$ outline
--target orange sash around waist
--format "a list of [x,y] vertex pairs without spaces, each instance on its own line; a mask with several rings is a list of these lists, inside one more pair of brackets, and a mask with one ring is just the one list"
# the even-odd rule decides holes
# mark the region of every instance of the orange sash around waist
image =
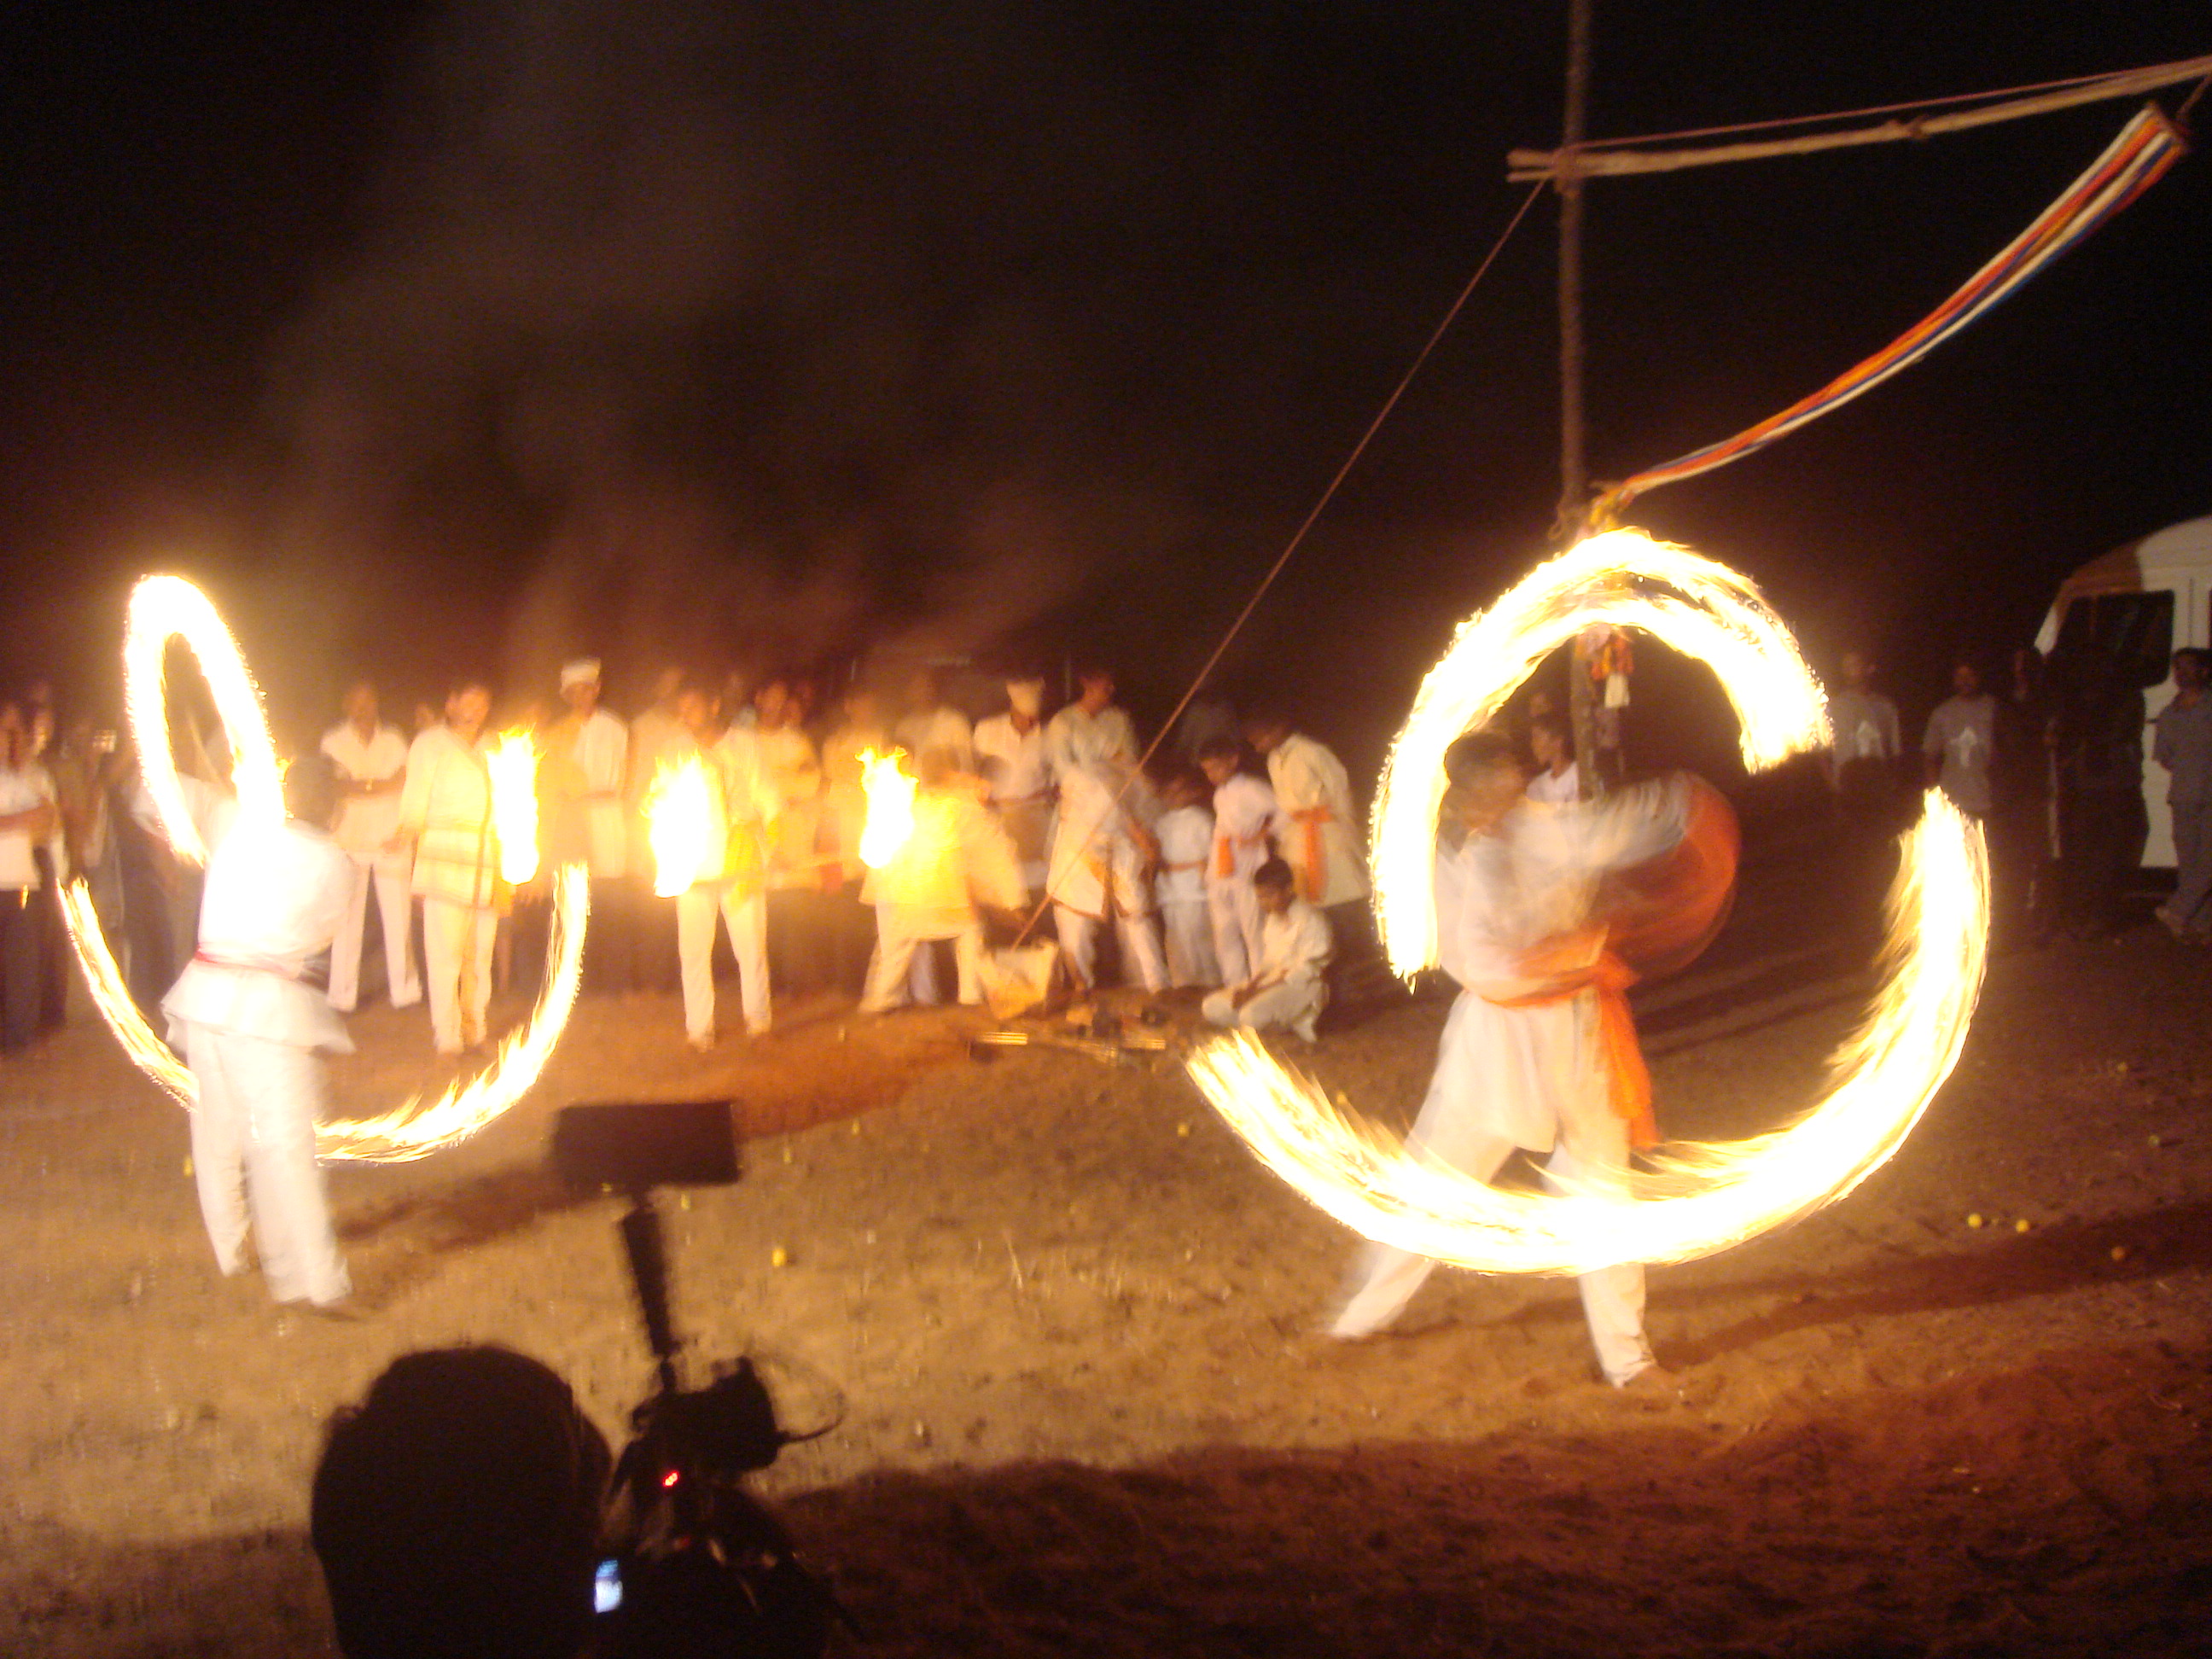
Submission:
[[1617,954],[1607,950],[1589,968],[1553,982],[1542,990],[1509,999],[1487,998],[1495,1006],[1527,1009],[1565,1003],[1586,989],[1596,992],[1601,1061],[1605,1067],[1609,1103],[1613,1112],[1628,1124],[1631,1146],[1640,1149],[1656,1145],[1660,1139],[1653,1111],[1650,1077],[1641,1053],[1626,992],[1638,975]]
[[1309,903],[1320,904],[1327,884],[1327,866],[1323,826],[1334,820],[1333,813],[1327,805],[1293,810],[1290,815],[1302,828],[1300,854],[1297,872],[1299,896]]

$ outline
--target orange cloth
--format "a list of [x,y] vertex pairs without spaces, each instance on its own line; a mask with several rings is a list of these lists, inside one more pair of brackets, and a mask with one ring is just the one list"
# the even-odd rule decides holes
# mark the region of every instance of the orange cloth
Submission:
[[1297,874],[1297,896],[1310,903],[1318,904],[1327,886],[1327,867],[1323,827],[1334,820],[1334,815],[1327,805],[1293,810],[1290,815],[1303,829]]
[[1640,1051],[1626,991],[1638,976],[1619,955],[1607,949],[1585,969],[1566,975],[1542,990],[1516,998],[1487,1000],[1500,1007],[1525,1008],[1552,1006],[1569,1000],[1586,989],[1596,992],[1600,1052],[1613,1111],[1628,1124],[1631,1146],[1639,1149],[1655,1146],[1661,1140],[1653,1111],[1650,1077]]

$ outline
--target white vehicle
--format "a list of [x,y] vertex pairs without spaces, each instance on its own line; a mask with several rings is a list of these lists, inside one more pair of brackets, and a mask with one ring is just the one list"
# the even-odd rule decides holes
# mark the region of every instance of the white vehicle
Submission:
[[2072,649],[2094,646],[2118,660],[2136,665],[2136,682],[2146,688],[2144,794],[2150,830],[2142,862],[2146,866],[2172,866],[2175,861],[2165,769],[2150,758],[2156,718],[2173,694],[2170,656],[2177,648],[2212,645],[2212,515],[2181,522],[2119,547],[2081,567],[2063,583],[2036,641],[2046,658],[2061,646]]

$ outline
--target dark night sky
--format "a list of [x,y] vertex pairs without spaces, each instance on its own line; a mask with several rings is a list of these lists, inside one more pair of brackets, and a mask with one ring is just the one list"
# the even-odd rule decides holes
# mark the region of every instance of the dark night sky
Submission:
[[[192,8],[77,5],[0,26],[7,80],[0,202],[0,553],[10,581],[9,672],[105,672],[129,576],[159,562],[211,580],[280,704],[310,705],[356,666],[423,682],[467,659],[520,676],[574,644],[632,667],[661,650],[766,659],[877,637],[975,647],[1022,634],[1119,653],[1141,707],[1173,697],[1514,207],[1503,152],[1556,137],[1564,5],[790,3],[599,0],[273,8],[211,1]],[[2212,174],[2199,156],[1980,326],[1916,370],[1759,458],[1644,499],[1639,520],[1753,572],[1822,656],[1851,636],[1886,651],[1910,705],[1954,636],[1993,644],[2031,626],[2058,573],[2108,544],[2212,507],[2203,263]],[[1589,240],[1593,470],[1614,477],[1724,434],[1808,392],[1925,313],[2073,177],[2125,118],[2118,103],[1962,137],[1592,186]],[[1539,552],[1556,492],[1553,206],[1541,203],[1230,663],[1231,678],[1292,690],[1363,757],[1453,624]],[[1592,131],[1618,135],[1969,91],[2212,51],[2204,6],[1599,0]]]

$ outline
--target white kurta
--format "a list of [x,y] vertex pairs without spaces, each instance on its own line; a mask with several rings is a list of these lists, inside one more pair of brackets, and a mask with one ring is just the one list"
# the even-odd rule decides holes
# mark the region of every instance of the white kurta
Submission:
[[[1680,842],[1687,822],[1688,793],[1679,781],[1634,787],[1585,806],[1549,807],[1524,804],[1437,862],[1437,885],[1441,964],[1462,988],[1449,1013],[1429,1091],[1407,1147],[1487,1181],[1516,1146],[1550,1154],[1549,1177],[1601,1182],[1626,1169],[1628,1125],[1613,1109],[1599,1047],[1599,1003],[1594,990],[1528,1007],[1500,1006],[1544,988],[1523,971],[1526,954],[1584,926],[1603,872],[1647,861]],[[1643,1267],[1630,1262],[1583,1276],[1579,1285],[1601,1367],[1612,1382],[1624,1383],[1654,1363],[1642,1331]],[[1364,1254],[1358,1285],[1332,1328],[1339,1336],[1359,1336],[1395,1319],[1434,1265],[1395,1247],[1374,1245]],[[1602,943],[1593,933],[1588,948],[1593,961]]]
[[1213,931],[1216,957],[1225,984],[1237,985],[1250,976],[1260,955],[1261,913],[1250,878],[1274,853],[1273,839],[1280,824],[1272,787],[1249,774],[1237,773],[1216,788],[1213,797],[1213,843],[1206,872],[1206,894]]
[[687,1033],[695,1042],[708,1040],[714,1033],[715,1000],[712,959],[717,916],[726,931],[739,976],[740,1006],[749,1034],[763,1035],[771,1028],[772,997],[767,959],[763,839],[776,804],[761,766],[754,733],[733,727],[710,749],[702,751],[688,732],[663,752],[675,763],[698,755],[708,767],[709,820],[706,856],[677,902],[678,944]]
[[896,727],[896,742],[917,762],[922,755],[939,750],[947,755],[960,772],[974,772],[975,762],[975,732],[968,716],[947,704],[908,714]]
[[1263,915],[1258,964],[1250,980],[1263,988],[1238,1004],[1232,1000],[1234,992],[1243,988],[1232,985],[1207,997],[1201,1007],[1203,1014],[1215,1024],[1262,1029],[1289,1026],[1311,1040],[1314,1022],[1327,1003],[1324,973],[1334,952],[1328,922],[1317,908],[1294,898],[1282,914]]
[[1053,784],[1043,723],[1033,722],[1026,732],[1017,731],[1011,714],[1001,714],[982,720],[974,732],[976,762],[988,782],[990,804],[1006,827],[1022,860],[1024,881],[1032,888],[1042,885],[1047,875],[1046,860],[1050,836]]
[[624,875],[629,862],[629,836],[623,793],[628,777],[629,732],[624,722],[603,708],[597,708],[580,722],[563,721],[562,730],[571,730],[568,757],[580,775],[582,818],[589,872],[595,881]]
[[[401,791],[395,787],[380,794],[348,797],[339,805],[332,837],[354,862],[354,890],[331,947],[329,998],[333,1007],[345,1012],[356,1006],[365,915],[373,886],[383,927],[388,993],[393,1007],[411,1006],[422,999],[412,946],[409,893],[411,854],[405,846],[390,846],[400,826]],[[396,727],[380,725],[366,740],[349,720],[326,732],[319,746],[343,781],[403,783],[410,746]]]
[[1282,822],[1277,836],[1298,881],[1299,897],[1324,907],[1356,901],[1369,893],[1369,883],[1361,849],[1362,837],[1346,769],[1333,751],[1310,738],[1292,732],[1267,756],[1268,774]]
[[203,1216],[219,1266],[227,1275],[242,1270],[249,1218],[270,1293],[280,1301],[336,1302],[350,1288],[331,1224],[314,1149],[314,1125],[327,1099],[318,1051],[349,1052],[353,1045],[321,993],[300,977],[310,959],[329,945],[353,889],[356,866],[327,836],[295,823],[243,825],[226,834],[210,854],[203,890],[198,952],[162,1002],[173,1039],[182,1045],[200,1091],[192,1118],[193,1159]]

